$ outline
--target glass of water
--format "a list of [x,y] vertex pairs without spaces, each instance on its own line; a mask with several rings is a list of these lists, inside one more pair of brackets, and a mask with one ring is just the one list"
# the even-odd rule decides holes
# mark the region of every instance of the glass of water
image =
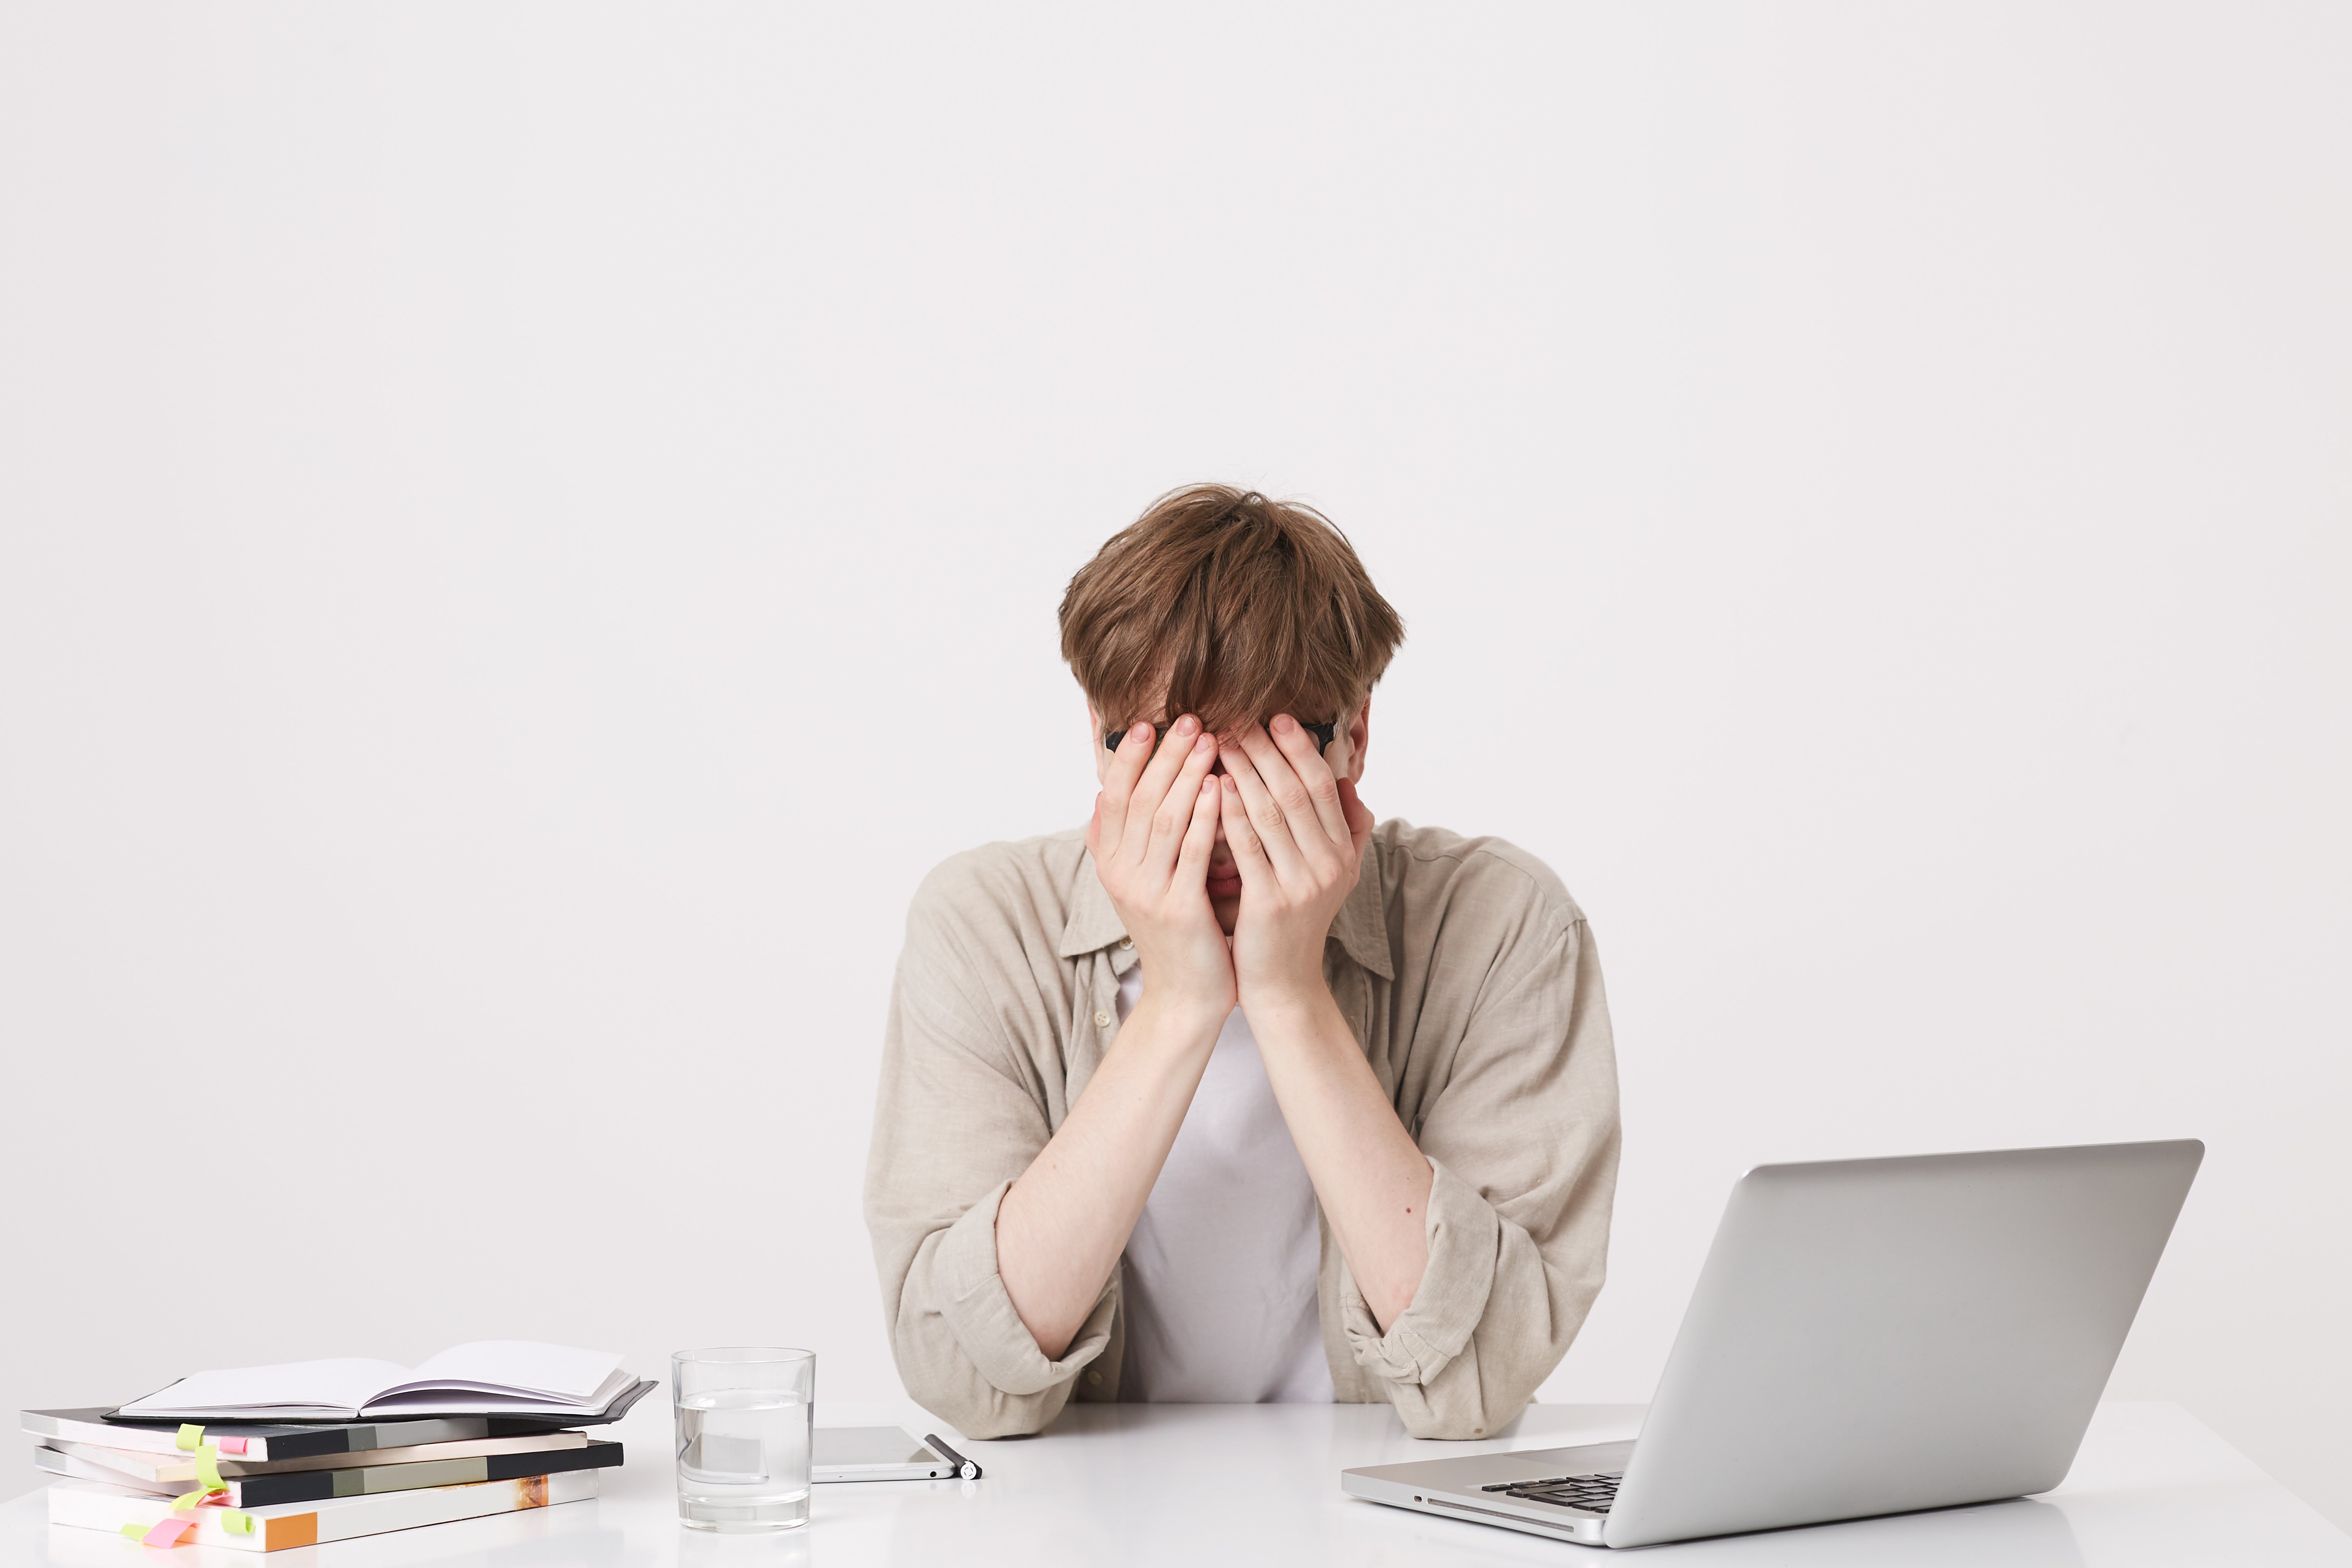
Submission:
[[795,1530],[809,1521],[814,1356],[807,1351],[784,1348],[720,1348],[678,1352],[672,1358],[679,1518],[688,1528],[732,1533]]

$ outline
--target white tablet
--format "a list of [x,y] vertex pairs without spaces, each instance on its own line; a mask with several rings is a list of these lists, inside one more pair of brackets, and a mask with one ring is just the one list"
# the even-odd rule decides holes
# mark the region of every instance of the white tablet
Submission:
[[898,1426],[856,1427],[817,1427],[812,1432],[812,1481],[825,1482],[950,1478],[955,1472],[951,1462]]

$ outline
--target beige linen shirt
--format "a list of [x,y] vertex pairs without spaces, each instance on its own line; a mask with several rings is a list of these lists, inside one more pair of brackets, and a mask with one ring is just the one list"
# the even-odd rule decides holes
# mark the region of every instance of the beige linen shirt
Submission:
[[[1341,1013],[1434,1175],[1425,1218],[1428,1266],[1410,1306],[1381,1332],[1324,1222],[1318,1283],[1323,1344],[1339,1401],[1392,1403],[1414,1436],[1470,1438],[1488,1435],[1514,1417],[1566,1352],[1602,1284],[1620,1140],[1613,1048],[1597,956],[1582,913],[1548,867],[1507,843],[1391,820],[1375,828],[1358,885],[1333,921],[1325,973]],[[1121,1266],[1063,1356],[1048,1361],[1018,1317],[997,1272],[994,1223],[1003,1194],[1048,1142],[1115,1041],[1118,984],[1137,955],[1076,830],[959,854],[930,873],[914,898],[888,1017],[865,1201],[894,1352],[909,1395],[970,1437],[1031,1434],[1051,1423],[1067,1400],[1117,1401],[1123,1345]]]

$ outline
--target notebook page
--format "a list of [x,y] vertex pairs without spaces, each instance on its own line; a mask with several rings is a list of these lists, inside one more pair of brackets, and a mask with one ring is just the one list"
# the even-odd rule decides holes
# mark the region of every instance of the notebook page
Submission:
[[529,1342],[474,1342],[449,1348],[421,1363],[396,1386],[381,1389],[383,1395],[428,1388],[447,1387],[523,1394],[572,1402],[585,1402],[594,1395],[620,1363],[620,1354]]
[[145,1410],[194,1410],[267,1409],[273,1406],[307,1406],[357,1411],[368,1404],[381,1388],[410,1379],[410,1370],[390,1363],[363,1359],[334,1359],[256,1367],[200,1372],[121,1408],[121,1415],[134,1417]]

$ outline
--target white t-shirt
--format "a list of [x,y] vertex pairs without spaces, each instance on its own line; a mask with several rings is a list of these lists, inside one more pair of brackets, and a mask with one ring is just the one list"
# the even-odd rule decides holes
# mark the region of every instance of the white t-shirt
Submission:
[[[1126,1248],[1126,1342],[1120,1377],[1123,1400],[1161,1403],[1329,1403],[1336,1397],[1321,1336],[1317,1298],[1319,1237],[1315,1193],[1276,1100],[1256,1042],[1243,1013],[1236,1007],[1224,1024],[1192,1104]],[[1123,1023],[1142,996],[1139,963],[1122,977],[1117,1008]]]

